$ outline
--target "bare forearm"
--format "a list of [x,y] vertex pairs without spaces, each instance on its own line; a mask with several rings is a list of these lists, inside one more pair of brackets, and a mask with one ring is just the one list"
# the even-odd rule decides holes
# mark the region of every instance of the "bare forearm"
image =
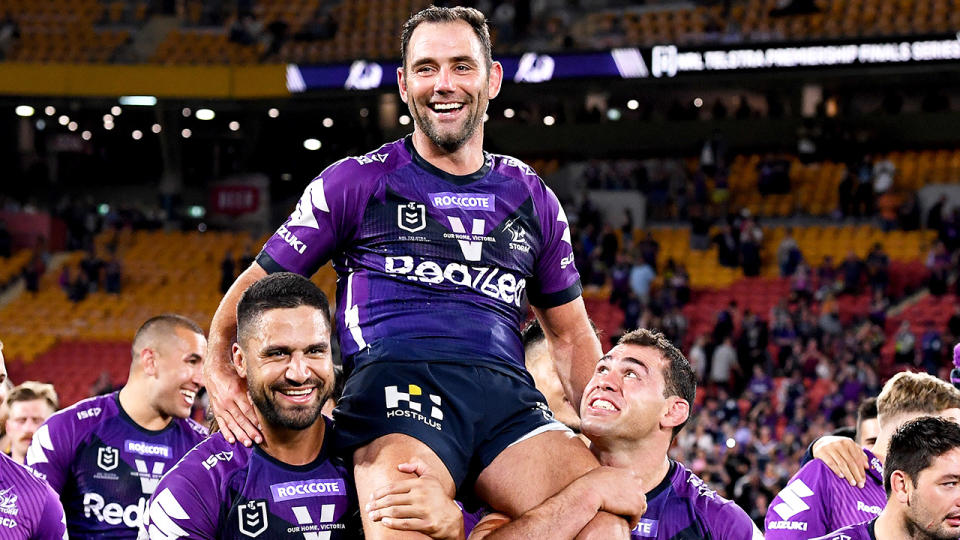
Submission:
[[241,273],[222,299],[211,321],[208,343],[208,353],[205,359],[205,368],[220,369],[228,369],[231,362],[231,347],[236,338],[236,330],[237,318],[236,309],[243,292],[254,283],[268,274],[258,263],[254,263]]
[[[502,524],[504,520],[490,524],[481,522],[470,536],[470,540],[540,539],[547,538],[562,540],[571,540],[596,516],[599,505],[572,485],[521,516],[516,520]],[[494,529],[498,525],[502,525]]]
[[572,404],[578,409],[584,389],[592,377],[597,362],[602,355],[601,347],[599,341],[592,331],[585,333],[581,333],[579,338],[571,343],[561,343],[554,347],[555,362],[563,384],[565,394]]

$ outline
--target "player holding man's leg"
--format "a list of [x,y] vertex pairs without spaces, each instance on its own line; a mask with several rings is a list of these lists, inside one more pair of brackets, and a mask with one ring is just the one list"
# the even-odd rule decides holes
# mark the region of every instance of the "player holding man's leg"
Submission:
[[[570,401],[576,403],[602,352],[584,311],[566,218],[555,196],[528,166],[510,157],[483,152],[483,118],[489,100],[499,92],[503,71],[491,58],[489,36],[483,14],[469,8],[428,8],[407,21],[401,41],[403,65],[397,72],[401,95],[416,122],[413,134],[360,157],[347,158],[329,167],[308,186],[294,213],[265,245],[257,260],[231,287],[213,319],[206,375],[221,428],[245,443],[260,437],[242,382],[230,368],[228,352],[234,336],[236,302],[243,290],[266,273],[286,270],[309,276],[331,258],[338,275],[338,330],[348,382],[335,418],[345,447],[354,449],[355,471],[361,505],[377,487],[411,476],[396,469],[399,464],[418,458],[438,473],[447,493],[470,487],[492,507],[518,517],[597,465],[595,457],[544,411],[544,400],[525,371],[519,329],[525,315],[525,294],[542,323]],[[626,522],[603,513],[590,527],[605,523],[625,534]],[[365,520],[368,539],[395,533]]]

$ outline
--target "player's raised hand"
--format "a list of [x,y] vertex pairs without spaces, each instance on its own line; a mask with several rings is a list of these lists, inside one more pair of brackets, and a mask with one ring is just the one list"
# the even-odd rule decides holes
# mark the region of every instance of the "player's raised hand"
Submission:
[[461,509],[445,491],[439,479],[433,476],[422,461],[415,459],[410,462],[399,464],[398,469],[402,472],[416,475],[416,477],[392,483],[373,492],[364,510],[369,513],[371,521],[378,522],[391,529],[420,532],[436,540],[462,540],[464,536],[463,518]]
[[815,442],[813,448],[813,457],[820,459],[836,474],[842,479],[846,479],[851,486],[864,487],[866,476],[866,470],[870,468],[867,458],[862,448],[850,438],[839,436],[824,436]]
[[[203,368],[204,384],[210,395],[210,402],[213,409],[215,418],[220,429],[227,441],[232,444],[238,440],[247,447],[251,446],[252,442],[261,443],[262,439],[253,406],[248,396],[246,383],[229,364],[224,364],[216,362],[205,362]],[[211,347],[207,354],[214,353]]]
[[574,482],[582,484],[587,496],[595,497],[599,506],[598,510],[621,516],[628,520],[630,529],[636,527],[647,508],[644,486],[638,474],[626,469],[604,466],[592,470]]

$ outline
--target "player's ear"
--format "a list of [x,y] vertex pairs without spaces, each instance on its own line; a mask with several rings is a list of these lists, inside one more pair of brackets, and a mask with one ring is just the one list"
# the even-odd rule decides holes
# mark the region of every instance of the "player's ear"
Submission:
[[675,396],[669,398],[667,408],[661,419],[661,426],[669,428],[673,428],[686,422],[689,416],[689,403],[685,400]]
[[402,66],[397,68],[397,76],[399,91],[401,99],[404,103],[408,103],[407,96],[407,92],[405,76],[404,71],[404,67]]
[[158,359],[156,351],[150,347],[144,347],[140,352],[140,359],[141,367],[146,375],[151,376],[156,376],[158,373]]
[[909,490],[912,488],[912,483],[901,470],[896,470],[891,473],[890,479],[891,489],[890,498],[896,498],[901,504],[907,504],[910,496]]
[[246,378],[246,360],[242,350],[238,343],[234,343],[232,347],[232,353],[233,367],[241,378]]
[[488,99],[494,99],[499,93],[503,79],[503,70],[502,65],[498,62],[493,62],[489,70],[488,83]]

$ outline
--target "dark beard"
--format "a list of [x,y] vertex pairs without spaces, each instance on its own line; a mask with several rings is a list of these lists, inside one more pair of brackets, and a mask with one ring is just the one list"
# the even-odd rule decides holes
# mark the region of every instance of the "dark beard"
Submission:
[[419,107],[412,101],[411,113],[415,119],[415,123],[434,144],[450,154],[462,147],[464,143],[472,137],[482,122],[482,115],[479,114],[479,108],[475,111],[471,117],[468,117],[461,132],[453,135],[444,137],[435,128],[435,124],[429,120],[427,115],[421,115]]
[[[318,383],[316,386],[321,398],[313,405],[298,407],[290,411],[281,411],[274,400],[267,397],[266,391],[256,392],[251,392],[251,398],[256,408],[263,414],[264,420],[268,424],[287,429],[299,431],[312,426],[320,416],[323,405],[330,396],[330,392],[327,386],[321,387]],[[280,391],[277,389],[271,388],[275,393]]]

